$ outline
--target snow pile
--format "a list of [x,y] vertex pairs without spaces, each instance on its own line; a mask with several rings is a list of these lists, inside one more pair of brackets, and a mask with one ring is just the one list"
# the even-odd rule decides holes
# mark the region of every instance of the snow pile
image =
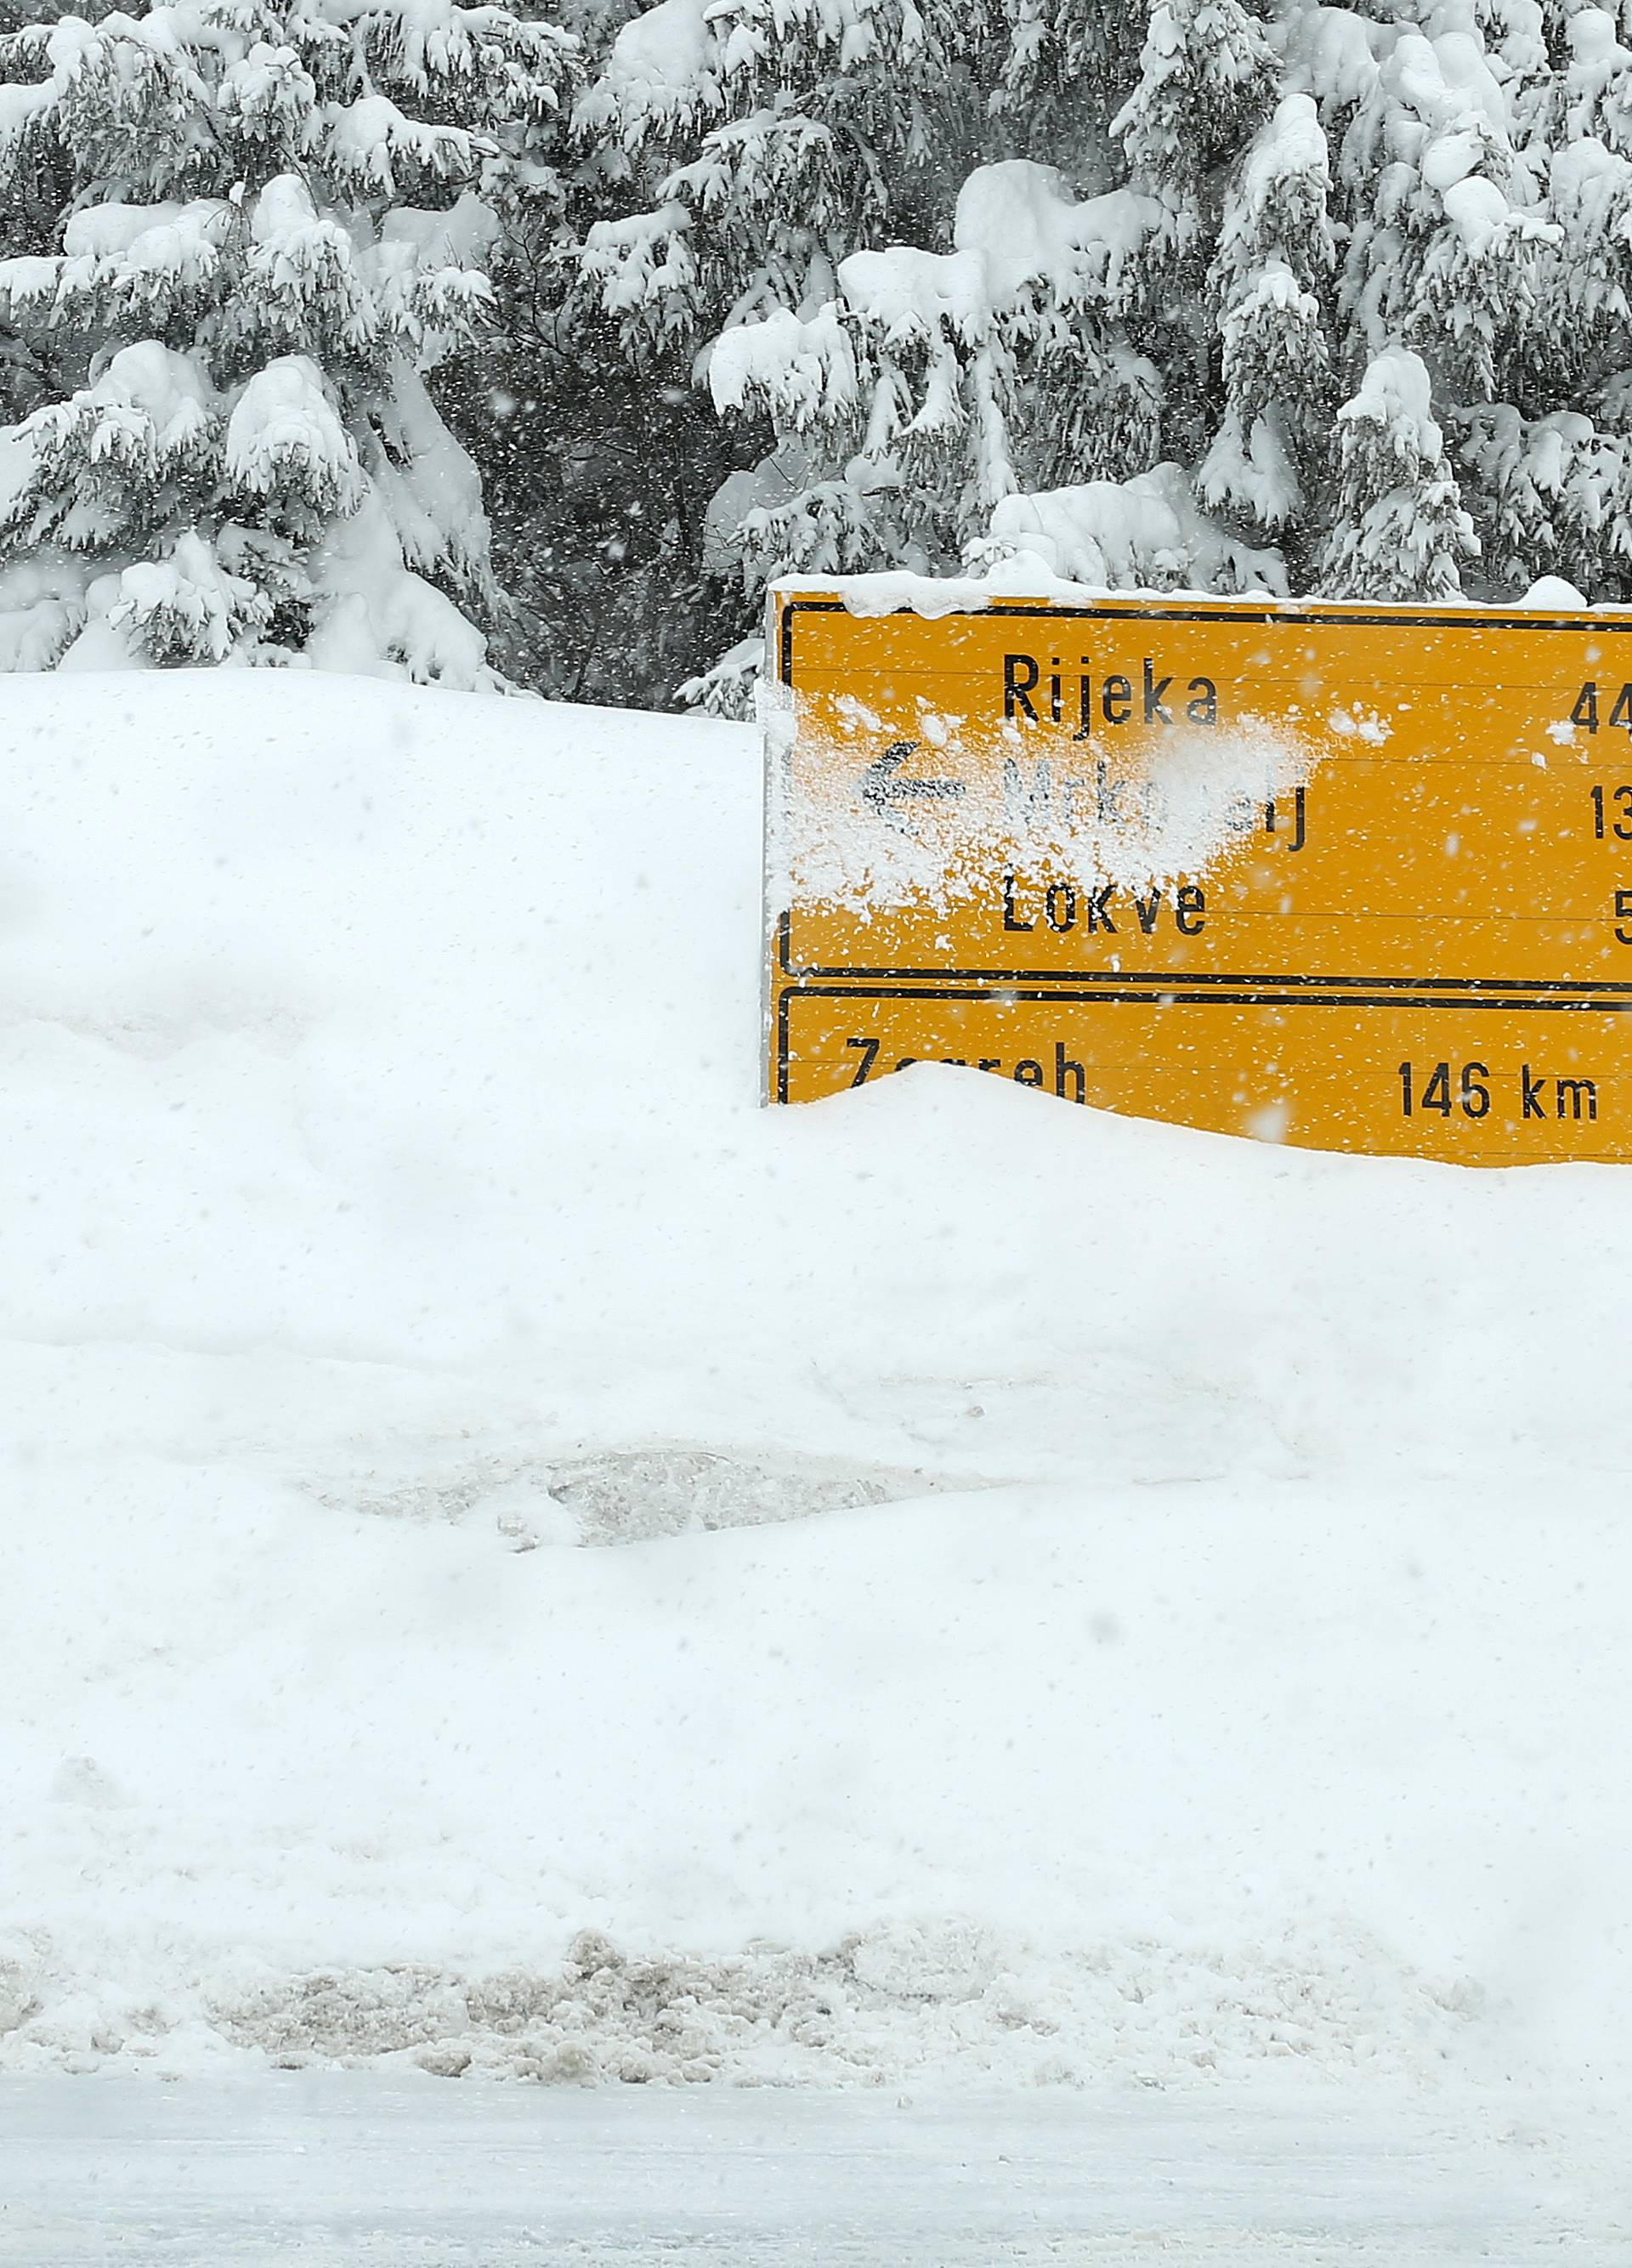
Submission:
[[816,1109],[757,1107],[759,750],[746,731],[329,679],[180,674],[18,682],[1,782],[0,1378],[8,1427],[0,1669],[0,2066],[185,2070],[215,2059],[400,2058],[439,2073],[870,2083],[914,2073],[987,2084],[1275,2076],[1395,2085],[1618,2057],[1612,2013],[1632,1966],[1617,1890],[1631,1856],[1614,1728],[1628,1714],[1620,1248],[1632,1194],[1606,1168],[1486,1174],[1287,1152],[1071,1110],[976,1074],[924,1068]]
[[1452,2060],[1479,1998],[1469,1987],[1438,1988],[1400,1970],[1386,1949],[1357,1938],[1337,1948],[1290,1937],[1269,1952],[1255,1941],[1209,1953],[1149,1940],[1043,1960],[1023,1941],[964,1922],[909,1922],[850,1933],[817,1954],[762,1948],[721,1959],[629,1955],[596,1931],[581,1933],[555,1972],[506,1971],[478,1977],[410,1966],[306,1975],[246,1992],[209,2010],[214,2031],[288,2069],[319,2062],[396,2058],[434,2074],[580,2081],[885,2085],[929,2073],[1013,2087],[1207,2077],[1239,2081],[1302,2063],[1327,2077],[1415,2080]]
[[1102,589],[1192,589],[1285,595],[1287,580],[1277,555],[1240,544],[1196,511],[1183,469],[1167,462],[1123,482],[1102,482],[1001,499],[993,511],[990,536],[970,546],[971,564],[991,565],[1021,553],[1036,556],[1061,579]]

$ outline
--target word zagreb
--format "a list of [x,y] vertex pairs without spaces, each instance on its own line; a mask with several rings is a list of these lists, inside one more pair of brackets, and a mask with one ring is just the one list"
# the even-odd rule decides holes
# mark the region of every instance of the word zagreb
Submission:
[[1158,674],[1158,664],[1144,658],[1139,683],[1128,674],[1112,672],[1094,680],[1088,657],[1083,657],[1073,689],[1058,657],[1050,658],[1045,691],[1041,659],[1026,653],[1006,653],[1003,658],[1003,718],[1043,722],[1038,703],[1046,710],[1046,720],[1056,725],[1064,722],[1069,692],[1074,691],[1077,739],[1090,738],[1098,725],[1115,728],[1131,724],[1173,725],[1177,711],[1192,725],[1214,726],[1218,723],[1218,697],[1215,681],[1202,675],[1187,680],[1182,695],[1174,694],[1175,674]]

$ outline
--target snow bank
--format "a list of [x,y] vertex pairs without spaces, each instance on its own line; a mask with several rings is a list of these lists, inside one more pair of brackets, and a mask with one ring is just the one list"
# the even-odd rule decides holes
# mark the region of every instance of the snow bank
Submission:
[[1,1359],[8,1427],[0,1669],[0,2064],[185,2069],[211,2058],[401,2056],[434,2070],[606,2077],[1209,2082],[1260,2070],[1393,2082],[1620,2053],[1606,2016],[1630,1965],[1617,1887],[1632,1856],[1614,1729],[1628,1713],[1621,1254],[1632,1186],[1609,1168],[1483,1174],[1282,1152],[1079,1112],[974,1074],[924,1068],[831,1105],[772,1115],[756,1107],[759,755],[743,729],[322,680],[180,674],[15,682],[0,787]]

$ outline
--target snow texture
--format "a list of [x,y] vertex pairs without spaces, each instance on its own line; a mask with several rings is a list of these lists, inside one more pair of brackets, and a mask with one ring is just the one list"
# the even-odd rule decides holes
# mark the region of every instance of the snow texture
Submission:
[[[200,662],[339,667],[471,686],[493,684],[482,634],[453,605],[489,597],[486,520],[474,467],[431,404],[423,379],[487,318],[498,213],[476,193],[501,146],[520,159],[575,44],[552,25],[434,0],[344,7],[317,0],[250,11],[182,3],[147,12],[27,26],[0,38],[5,75],[45,74],[0,101],[0,166],[15,207],[38,177],[63,183],[59,253],[41,252],[42,232],[11,238],[27,247],[0,261],[0,313],[28,346],[26,388],[37,405],[1,432],[0,544],[7,568],[79,562],[32,602],[25,574],[0,622],[0,669],[139,667]],[[53,400],[55,372],[86,372],[87,383]]]
[[1282,1151],[1084,1112],[974,1073],[926,1066],[827,1106],[768,1113],[756,1101],[759,747],[746,730],[288,674],[19,681],[9,697],[2,819],[0,1349],[8,1426],[0,1668],[0,2068],[183,2072],[250,2063],[393,2060],[432,2073],[684,2080],[1413,2087],[1623,2068],[1628,1832],[1617,1727],[1632,1705],[1623,1624],[1632,1554],[1621,1507],[1621,1177],[1590,1167],[1496,1174]]

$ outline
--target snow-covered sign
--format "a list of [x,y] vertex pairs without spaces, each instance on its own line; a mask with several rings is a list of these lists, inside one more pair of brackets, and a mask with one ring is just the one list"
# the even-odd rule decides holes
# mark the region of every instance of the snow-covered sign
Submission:
[[917,1060],[951,1061],[1087,1105],[1311,1147],[1415,1154],[1483,1165],[1632,1156],[1632,613],[1093,596],[1062,586],[1039,599],[889,576],[772,591],[767,865],[768,1089],[774,1101],[804,1101],[865,1084]]

